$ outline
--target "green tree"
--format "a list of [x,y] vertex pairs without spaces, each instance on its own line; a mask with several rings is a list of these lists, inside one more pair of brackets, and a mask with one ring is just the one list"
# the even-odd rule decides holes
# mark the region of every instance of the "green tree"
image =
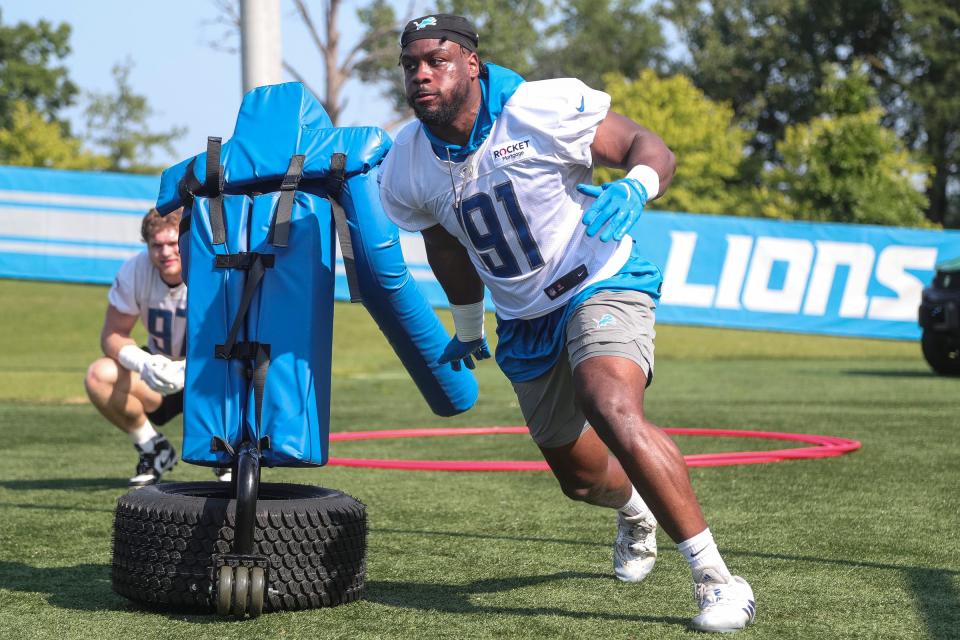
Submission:
[[173,154],[172,142],[184,134],[185,128],[177,127],[165,132],[151,132],[148,128],[148,121],[153,113],[147,102],[146,97],[135,93],[130,85],[129,78],[133,63],[129,59],[125,63],[114,65],[112,72],[116,85],[116,93],[90,93],[90,101],[85,111],[87,126],[87,138],[97,147],[102,149],[108,161],[108,170],[137,173],[154,173],[162,168],[149,163],[156,148],[161,148]]
[[[678,158],[677,171],[670,188],[662,197],[651,203],[650,208],[676,211],[723,214],[754,213],[749,207],[745,207],[741,190],[731,184],[736,178],[747,134],[733,124],[733,111],[729,105],[711,100],[686,77],[681,75],[660,79],[653,70],[643,70],[634,81],[613,73],[605,77],[605,90],[612,96],[612,109],[632,119],[661,136]],[[601,168],[596,171],[596,181],[608,181],[624,175],[622,171]]]
[[860,58],[870,60],[874,70],[873,81],[877,87],[890,75],[885,63],[901,44],[899,26],[902,16],[899,0],[849,0],[839,3],[832,0],[675,0],[664,4],[664,14],[672,20],[690,52],[687,72],[709,97],[731,103],[739,122],[751,133],[752,163],[744,166],[749,172],[744,178],[757,181],[765,163],[776,159],[776,146],[789,125],[808,121],[817,115],[816,92],[830,72],[830,64],[837,63],[846,68]]
[[906,226],[929,226],[924,214],[927,203],[925,196],[914,184],[929,168],[913,160],[901,140],[889,129],[882,125],[883,110],[877,106],[861,112],[838,116],[822,116],[808,123],[788,126],[784,138],[776,147],[783,163],[767,172],[765,179],[771,192],[780,194],[786,215],[794,219]]
[[377,0],[369,6],[357,9],[357,17],[366,28],[366,32],[360,44],[364,55],[356,64],[355,69],[363,83],[378,83],[382,89],[381,94],[390,101],[395,113],[406,115],[409,111],[406,101],[402,76],[398,67],[400,34],[403,26],[393,9],[385,0]]
[[657,17],[630,0],[460,0],[439,0],[438,11],[468,16],[477,27],[481,35],[479,52],[482,59],[513,69],[529,80],[559,77],[577,77],[592,86],[600,87],[605,73],[618,73],[626,77],[634,77],[643,69],[649,67],[663,68],[665,61],[665,42]]
[[870,84],[868,66],[865,62],[855,63],[846,69],[835,63],[828,68],[828,74],[819,88],[815,92],[813,103],[817,112],[821,116],[825,115],[840,116],[859,114],[870,109],[880,106],[877,90]]
[[665,42],[658,19],[640,3],[630,0],[566,0],[553,15],[550,25],[543,31],[547,44],[538,50],[536,70],[530,78],[575,77],[594,87],[602,87],[602,77],[608,73],[617,73],[627,78],[637,77],[641,70],[648,68],[663,69],[666,63]]
[[690,52],[688,69],[695,82],[711,97],[732,102],[739,122],[751,131],[752,162],[744,165],[743,180],[759,184],[767,162],[777,162],[777,145],[789,127],[810,121],[821,113],[814,96],[830,75],[835,63],[845,72],[866,60],[870,85],[875,88],[884,111],[883,124],[894,129],[910,150],[920,151],[931,167],[926,216],[935,223],[950,222],[960,225],[960,117],[960,5],[940,0],[739,0],[674,0],[662,3],[662,13],[674,23]]
[[[398,113],[406,114],[407,110],[398,65],[400,32],[407,20],[415,16],[399,18],[387,0],[373,0],[357,7],[354,14],[363,27],[359,40],[346,45],[341,39],[340,10],[345,7],[350,8],[358,3],[343,4],[342,0],[325,0],[311,3],[306,0],[292,0],[299,21],[322,64],[324,71],[318,82],[308,78],[299,63],[303,56],[303,51],[286,50],[288,55],[282,62],[283,69],[297,81],[301,82],[320,99],[327,113],[335,125],[339,123],[342,115],[348,108],[343,92],[345,83],[352,78],[358,78],[363,82],[380,86],[383,94],[390,99]],[[226,32],[210,44],[214,49],[236,54],[239,50],[236,44],[240,30],[240,4],[234,0],[215,0],[219,13],[217,23],[226,28]],[[381,123],[386,129],[394,123]]]
[[543,0],[438,0],[436,12],[458,14],[469,18],[480,32],[479,54],[481,59],[512,69],[526,78],[537,77],[537,51],[541,46],[538,28],[547,14],[547,6]]
[[[578,77],[592,86],[601,86],[603,73],[617,72],[631,78],[648,66],[663,67],[665,42],[656,18],[627,0],[438,0],[435,11],[463,15],[471,19],[480,31],[480,59],[512,69],[530,80],[564,76]],[[398,114],[409,115],[403,90],[402,77],[397,67],[399,32],[411,16],[398,21],[393,10],[384,0],[378,0],[357,10],[358,19],[366,26],[366,32],[360,44],[365,55],[357,61],[355,69],[362,81],[381,84]]]
[[823,83],[810,99],[820,114],[808,122],[789,125],[776,147],[778,163],[766,167],[762,176],[762,188],[751,190],[754,201],[775,209],[778,217],[805,220],[880,224],[902,226],[924,226],[929,224],[924,217],[926,198],[920,190],[929,167],[917,162],[895,132],[883,125],[885,113],[880,104],[878,92],[871,84],[868,63],[853,61],[846,69],[838,64],[830,65]]
[[86,170],[104,169],[109,164],[107,159],[84,150],[81,141],[64,134],[60,125],[55,122],[47,122],[44,117],[25,101],[12,102],[8,126],[0,130],[0,164],[18,166]]
[[888,107],[899,121],[906,124],[905,137],[912,148],[920,150],[934,168],[927,191],[929,201],[928,218],[960,228],[960,8],[956,2],[943,2],[939,0],[904,0],[905,12],[904,29],[908,42],[896,52],[897,73],[894,84],[898,92]]
[[0,128],[8,128],[11,124],[17,103],[23,102],[42,115],[47,122],[57,121],[66,133],[70,132],[67,123],[58,117],[62,109],[73,104],[78,90],[75,84],[69,80],[66,68],[59,63],[70,53],[69,40],[71,29],[67,24],[54,25],[46,20],[40,20],[34,25],[23,22],[10,26],[3,25],[0,12],[0,108]]

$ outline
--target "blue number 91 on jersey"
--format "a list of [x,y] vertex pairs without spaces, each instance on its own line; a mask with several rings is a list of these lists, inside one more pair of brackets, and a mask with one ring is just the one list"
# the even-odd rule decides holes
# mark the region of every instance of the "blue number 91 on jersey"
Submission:
[[[493,191],[497,201],[506,215],[506,222],[512,227],[523,254],[518,257],[507,241],[494,199],[486,193],[478,193],[463,201],[457,212],[460,223],[483,262],[494,276],[502,278],[514,277],[543,266],[544,262],[539,249],[531,234],[526,218],[520,208],[512,182],[508,181],[495,186]],[[521,264],[529,268],[523,270]],[[482,221],[483,230],[479,225]]]

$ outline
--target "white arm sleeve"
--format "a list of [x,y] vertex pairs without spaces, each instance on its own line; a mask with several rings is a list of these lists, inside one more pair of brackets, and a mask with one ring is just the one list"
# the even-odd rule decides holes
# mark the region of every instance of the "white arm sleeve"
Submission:
[[510,103],[512,108],[526,122],[536,122],[544,134],[553,140],[554,152],[561,158],[572,163],[592,167],[592,155],[590,149],[598,127],[609,111],[611,100],[608,94],[592,89],[576,78],[561,78],[557,79],[524,83]]
[[597,129],[608,113],[611,101],[610,96],[604,92],[593,90],[579,80],[569,79],[570,88],[564,90],[563,95],[567,100],[558,111],[558,120],[555,136],[558,154],[575,163],[591,167],[593,162],[590,148],[595,137]]
[[136,281],[137,262],[138,256],[134,256],[125,262],[120,268],[108,293],[108,302],[120,312],[129,315],[140,315],[140,305],[136,295],[137,290]]
[[437,225],[438,221],[428,213],[410,206],[405,203],[390,190],[381,185],[380,192],[381,203],[386,214],[398,227],[407,231],[416,232]]

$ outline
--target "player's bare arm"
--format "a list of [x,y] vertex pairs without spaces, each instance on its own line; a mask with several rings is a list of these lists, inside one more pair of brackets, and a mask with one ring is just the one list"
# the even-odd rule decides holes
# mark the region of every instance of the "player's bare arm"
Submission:
[[594,162],[605,166],[628,170],[634,167],[645,165],[655,170],[659,179],[659,188],[657,193],[647,193],[650,201],[666,191],[675,173],[676,163],[675,156],[659,136],[621,114],[610,111],[598,127],[591,149]]
[[450,304],[463,305],[475,303],[483,299],[483,285],[463,245],[439,224],[422,231],[428,261],[437,279],[447,296]]
[[438,281],[448,297],[456,333],[438,360],[439,364],[450,363],[454,370],[459,370],[462,364],[470,369],[474,368],[473,358],[480,360],[490,358],[491,354],[485,339],[483,285],[463,245],[439,224],[422,231],[429,263]]
[[139,316],[125,314],[121,312],[112,305],[108,305],[101,334],[101,347],[104,355],[117,360],[119,352],[124,346],[136,344],[131,335]]
[[675,172],[675,157],[660,137],[629,119],[614,112],[608,112],[598,128],[590,148],[594,163],[628,170],[626,177],[603,185],[579,184],[578,191],[597,200],[583,213],[582,222],[587,228],[586,234],[590,237],[596,236],[603,242],[614,240],[619,242],[637,222],[647,202],[657,197],[665,191]]

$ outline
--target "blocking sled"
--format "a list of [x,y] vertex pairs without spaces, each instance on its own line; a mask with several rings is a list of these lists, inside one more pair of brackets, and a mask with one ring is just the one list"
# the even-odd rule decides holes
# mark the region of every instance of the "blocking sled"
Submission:
[[[385,131],[371,127],[335,128],[315,97],[298,82],[258,88],[244,97],[233,136],[226,142],[211,136],[206,151],[164,170],[156,208],[164,215],[183,206],[180,236],[181,256],[188,290],[186,375],[182,459],[196,465],[233,467],[231,488],[212,483],[167,483],[120,498],[115,518],[113,584],[117,592],[143,602],[209,607],[240,617],[270,610],[330,606],[362,597],[365,573],[366,518],[364,505],[340,492],[299,485],[260,484],[260,466],[320,466],[328,460],[333,304],[338,238],[352,301],[363,302],[434,412],[445,417],[472,407],[479,391],[473,374],[436,363],[450,338],[414,282],[404,262],[397,229],[381,210],[377,181],[379,166],[392,144]],[[289,559],[271,536],[292,535],[300,554]],[[166,541],[143,532],[172,532],[179,538]]]

